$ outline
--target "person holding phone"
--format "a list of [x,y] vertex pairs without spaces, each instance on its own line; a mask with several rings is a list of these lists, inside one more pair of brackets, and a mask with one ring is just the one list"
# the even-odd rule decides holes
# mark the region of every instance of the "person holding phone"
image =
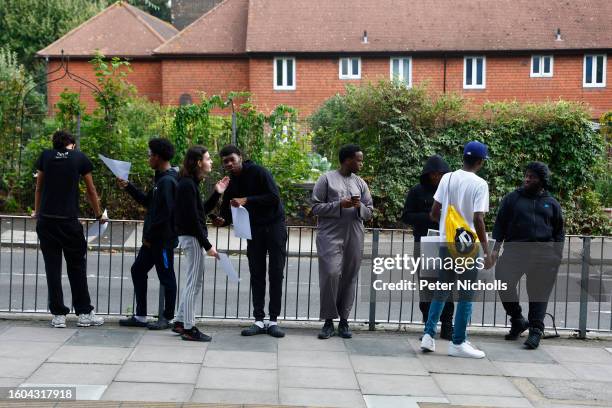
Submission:
[[315,184],[312,196],[312,214],[317,216],[317,235],[316,242],[319,261],[320,309],[320,319],[326,321],[318,337],[326,340],[335,334],[333,320],[339,317],[338,334],[344,338],[351,338],[352,334],[348,325],[348,318],[354,302],[357,278],[361,264],[364,241],[364,221],[371,220],[373,213],[373,201],[368,187],[364,180],[357,175],[363,166],[363,151],[358,145],[349,144],[342,147],[339,151],[340,168],[322,175]]

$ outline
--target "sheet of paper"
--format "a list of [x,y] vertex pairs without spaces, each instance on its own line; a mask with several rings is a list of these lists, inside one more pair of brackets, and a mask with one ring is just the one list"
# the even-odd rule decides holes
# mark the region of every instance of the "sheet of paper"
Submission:
[[[102,224],[101,225],[99,221],[97,221],[91,225],[90,226],[87,232],[87,242],[91,242],[103,234],[106,230],[108,226],[108,222]],[[108,218],[107,210],[105,209],[103,213],[103,218]]]
[[222,269],[227,275],[230,281],[235,282],[240,282],[241,279],[238,276],[227,254],[219,252],[219,263]]
[[123,180],[128,180],[128,178],[131,166],[130,162],[121,161],[108,158],[100,154],[99,153],[99,157],[115,176]]
[[[421,252],[424,260],[431,259],[436,259],[439,257],[440,237],[431,235],[433,236],[425,236],[421,237],[421,242],[420,246]],[[435,266],[433,261],[430,261],[429,266],[427,262],[425,262],[421,265],[421,269],[420,273],[422,278],[438,278],[438,272],[434,266]]]
[[234,229],[234,233],[236,237],[245,239],[250,240],[252,239],[249,214],[246,208],[242,206],[236,207],[231,206],[231,210],[233,221]]

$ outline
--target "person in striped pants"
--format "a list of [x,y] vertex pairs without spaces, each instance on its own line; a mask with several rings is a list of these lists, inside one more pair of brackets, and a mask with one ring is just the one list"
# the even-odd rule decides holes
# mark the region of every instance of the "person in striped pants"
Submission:
[[219,257],[215,248],[209,241],[206,223],[206,214],[214,209],[219,199],[229,184],[229,177],[225,177],[216,183],[214,190],[208,199],[203,203],[200,195],[199,186],[201,182],[212,170],[212,161],[206,148],[201,146],[193,146],[187,151],[180,174],[175,205],[175,227],[179,240],[179,245],[186,255],[187,264],[186,277],[186,286],[182,294],[179,308],[172,331],[181,335],[182,340],[209,342],[211,337],[199,331],[195,324],[195,315],[196,299],[202,287],[204,268],[204,249],[209,256]]

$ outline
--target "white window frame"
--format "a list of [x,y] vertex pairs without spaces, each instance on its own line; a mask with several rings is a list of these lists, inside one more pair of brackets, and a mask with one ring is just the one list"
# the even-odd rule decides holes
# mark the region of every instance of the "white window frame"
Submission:
[[[463,89],[486,89],[486,56],[480,55],[474,55],[472,56],[464,56],[463,73]],[[468,59],[473,59],[472,70],[472,74],[473,82],[477,81],[476,80],[477,74],[477,64],[475,63],[477,58],[482,58],[483,62],[483,70],[482,79],[483,81],[481,85],[475,84],[467,85],[466,82],[467,77],[466,73],[466,69],[467,65],[466,63]]]
[[[553,77],[553,72],[554,60],[553,55],[532,55],[530,65],[530,77],[534,78],[549,77]],[[535,57],[540,58],[540,62],[539,67],[540,73],[533,73],[533,61]],[[544,58],[550,58],[550,73],[543,73],[544,65]]]
[[[588,88],[601,88],[606,87],[606,79],[607,71],[606,73],[607,61],[607,54],[585,54],[583,60],[583,87]],[[603,56],[603,72],[602,83],[595,83],[597,82],[587,83],[586,80],[586,63],[587,57],[592,57],[594,62],[595,62],[598,56]],[[594,82],[596,79],[596,64],[593,62],[591,75]]]
[[[343,57],[339,59],[339,79],[361,79],[362,69],[362,64],[361,57]],[[358,63],[358,75],[352,75],[352,60],[357,59]],[[343,60],[347,60],[348,68],[348,75],[342,75],[342,64]]]
[[[392,81],[396,79],[393,72],[393,60],[399,60],[399,75],[397,79],[399,81],[409,88],[412,87],[412,76],[413,62],[412,57],[406,56],[391,57],[389,61],[390,69],[390,80]],[[408,79],[404,78],[403,77],[404,68],[403,70],[404,60],[408,60],[409,64]]]
[[[295,57],[275,57],[273,60],[273,90],[296,90],[296,61]],[[287,84],[287,70],[286,66],[289,59],[293,62],[292,86],[285,85]],[[279,85],[277,83],[277,63],[279,60],[283,61],[283,69],[282,78],[283,84]]]

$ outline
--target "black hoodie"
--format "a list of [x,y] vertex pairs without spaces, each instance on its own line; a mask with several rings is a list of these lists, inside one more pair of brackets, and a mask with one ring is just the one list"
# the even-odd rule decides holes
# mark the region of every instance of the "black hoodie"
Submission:
[[199,189],[199,182],[192,177],[180,177],[178,184],[174,218],[176,231],[177,235],[187,235],[196,237],[200,245],[207,251],[213,246],[208,239],[208,232],[206,224],[206,215],[214,209],[221,195],[214,191],[205,203],[202,202]]
[[177,244],[177,240],[173,225],[173,214],[177,183],[178,174],[174,167],[162,172],[156,171],[154,179],[155,183],[154,187],[145,194],[130,182],[125,190],[140,204],[147,208],[143,229],[143,239],[155,246],[161,246],[167,248],[174,248]]
[[433,199],[437,186],[430,185],[429,174],[434,172],[447,173],[450,171],[449,167],[443,159],[439,155],[434,155],[429,158],[425,164],[420,177],[420,183],[411,188],[406,197],[403,211],[401,221],[413,227],[413,233],[416,242],[420,242],[421,237],[426,235],[428,229],[438,230],[438,223],[431,220],[429,214],[433,205]]

